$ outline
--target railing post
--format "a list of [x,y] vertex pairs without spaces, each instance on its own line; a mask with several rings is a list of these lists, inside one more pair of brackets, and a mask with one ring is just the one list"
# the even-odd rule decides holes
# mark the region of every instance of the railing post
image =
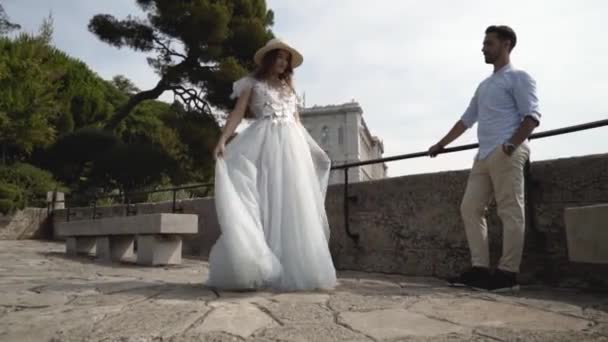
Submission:
[[52,193],[51,199],[49,202],[47,199],[47,216],[49,216],[49,218],[54,211],[56,200],[56,189],[54,189]]
[[173,189],[173,194],[172,198],[173,196],[172,205],[172,213],[175,213],[176,211],[176,193],[177,193],[175,189]]
[[76,213],[71,212],[70,206],[68,200],[69,196],[67,194],[64,198],[64,204],[66,211],[66,222],[69,222],[71,217],[74,216],[75,216]]
[[173,188],[173,194],[172,213],[174,213],[178,212],[183,213],[183,207],[178,208],[177,205],[177,194],[178,188]]
[[349,180],[348,173],[349,169],[347,166],[344,170],[344,199],[343,197],[344,222],[345,230],[348,236],[358,244],[359,239],[359,235],[352,233],[350,229],[349,218],[349,195],[348,190]]
[[134,210],[131,210],[131,199],[129,195],[125,192],[126,208],[126,216],[135,215],[137,214],[137,209],[134,204],[133,206]]
[[93,207],[92,215],[92,219],[96,219],[97,217],[96,213],[97,203],[97,196],[96,194],[93,198],[93,203],[92,207]]

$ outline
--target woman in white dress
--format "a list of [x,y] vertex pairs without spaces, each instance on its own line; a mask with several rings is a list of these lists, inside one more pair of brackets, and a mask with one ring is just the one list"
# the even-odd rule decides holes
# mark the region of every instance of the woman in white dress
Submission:
[[[221,235],[211,251],[209,259],[209,278],[206,285],[218,288],[238,290],[268,288],[289,291],[333,288],[336,283],[336,274],[329,250],[329,229],[324,204],[330,165],[330,160],[301,124],[298,112],[299,101],[292,84],[293,68],[300,66],[304,59],[299,52],[281,40],[273,39],[255,53],[254,60],[259,68],[254,73],[235,82],[232,96],[238,98],[235,108],[230,114],[214,152],[216,157],[215,184],[215,200]],[[253,116],[254,122],[226,145],[227,141],[247,113]]]

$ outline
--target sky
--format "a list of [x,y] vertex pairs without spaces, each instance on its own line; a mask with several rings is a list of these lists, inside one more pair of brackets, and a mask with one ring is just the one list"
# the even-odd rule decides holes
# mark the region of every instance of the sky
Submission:
[[[518,43],[511,56],[512,64],[532,75],[537,80],[542,119],[538,132],[608,118],[608,42],[603,21],[608,15],[608,0],[513,0],[501,2],[476,0],[377,0],[372,2],[360,0],[267,0],[268,7],[275,12],[274,34],[297,48],[305,57],[304,65],[296,70],[296,86],[299,93],[306,93],[306,106],[338,104],[355,101],[361,104],[369,130],[384,141],[385,157],[425,150],[442,137],[460,117],[478,84],[492,72],[492,67],[485,64],[480,50],[485,28],[494,24],[510,25],[518,34]],[[36,31],[43,18],[52,13],[55,25],[54,44],[72,56],[85,62],[102,77],[108,79],[117,74],[127,75],[141,89],[152,88],[158,79],[145,60],[145,55],[126,49],[116,49],[101,42],[86,29],[89,19],[97,13],[107,13],[120,17],[143,14],[132,0],[1,0],[7,14],[26,31]],[[533,141],[531,159],[535,161],[608,152],[608,127],[578,133]],[[394,176],[470,168],[475,151],[388,163],[388,176]],[[450,146],[476,142],[475,128],[466,133]],[[170,102],[168,94],[161,98]]]

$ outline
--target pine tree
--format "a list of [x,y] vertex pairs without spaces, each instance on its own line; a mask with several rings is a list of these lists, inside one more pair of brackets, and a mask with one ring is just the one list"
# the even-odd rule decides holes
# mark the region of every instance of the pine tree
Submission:
[[166,91],[172,91],[176,97],[182,101],[186,107],[210,115],[212,107],[227,108],[231,103],[229,96],[232,82],[252,68],[251,58],[255,51],[272,37],[273,12],[267,9],[265,0],[136,0],[138,5],[147,13],[147,20],[130,16],[120,21],[110,14],[99,14],[93,17],[89,24],[89,30],[98,36],[101,40],[118,48],[127,47],[135,50],[155,54],[147,61],[161,78],[155,87],[132,95],[127,103],[118,110],[105,127],[114,130],[129,114],[133,108],[143,101],[157,98]]

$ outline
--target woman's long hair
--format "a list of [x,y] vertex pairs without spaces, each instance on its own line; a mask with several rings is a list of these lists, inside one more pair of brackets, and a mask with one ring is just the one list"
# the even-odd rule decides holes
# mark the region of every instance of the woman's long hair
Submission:
[[[277,60],[280,49],[275,49],[266,53],[263,58],[261,64],[252,74],[255,79],[259,81],[263,81],[269,78],[272,72],[272,70]],[[287,83],[291,90],[295,93],[292,80],[293,76],[293,69],[291,61],[291,53],[288,59],[288,64],[284,72],[279,75],[279,79]],[[253,118],[254,116],[250,110],[248,105],[245,114],[245,118]]]
[[[260,81],[267,79],[270,75],[278,57],[280,49],[275,49],[266,53],[263,58],[260,66],[253,72],[253,77]],[[293,69],[291,61],[291,54],[289,54],[288,64],[284,72],[279,75],[279,79],[286,82],[289,86],[293,88],[292,79],[293,73]]]

